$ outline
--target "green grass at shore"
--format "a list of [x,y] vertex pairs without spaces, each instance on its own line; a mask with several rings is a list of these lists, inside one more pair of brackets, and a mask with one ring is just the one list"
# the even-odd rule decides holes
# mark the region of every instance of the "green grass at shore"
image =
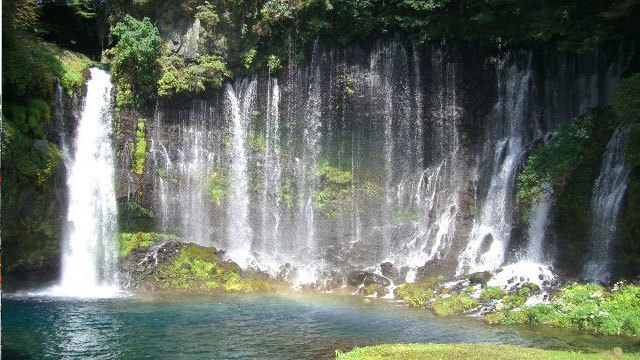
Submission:
[[624,354],[618,349],[596,354],[587,354],[575,352],[536,349],[505,345],[481,344],[386,344],[375,346],[357,348],[347,353],[337,353],[336,360],[383,360],[387,359],[400,360],[428,360],[453,359],[484,360],[488,359],[503,360],[519,359],[528,360],[585,360],[608,359],[640,359],[640,354]]

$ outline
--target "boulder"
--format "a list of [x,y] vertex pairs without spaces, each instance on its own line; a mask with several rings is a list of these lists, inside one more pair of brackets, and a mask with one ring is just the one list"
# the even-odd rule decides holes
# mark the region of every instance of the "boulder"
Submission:
[[471,285],[482,284],[480,285],[485,286],[488,281],[492,278],[492,274],[487,271],[483,271],[485,272],[479,272],[471,274],[468,278]]

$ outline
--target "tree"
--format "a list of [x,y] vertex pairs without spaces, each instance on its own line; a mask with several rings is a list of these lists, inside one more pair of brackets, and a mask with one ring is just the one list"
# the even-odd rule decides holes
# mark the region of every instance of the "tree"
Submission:
[[113,79],[116,85],[117,93],[116,99],[118,106],[128,105],[139,106],[154,95],[159,74],[157,60],[160,54],[161,39],[157,28],[145,16],[142,20],[138,20],[127,14],[124,19],[111,28],[111,34],[118,38],[118,43],[108,52],[113,56],[111,63]]

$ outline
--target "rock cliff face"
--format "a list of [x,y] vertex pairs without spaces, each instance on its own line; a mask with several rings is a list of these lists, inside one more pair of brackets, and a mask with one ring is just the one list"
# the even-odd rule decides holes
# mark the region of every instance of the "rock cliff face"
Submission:
[[[49,174],[43,182],[24,183],[24,179],[15,167],[15,163],[7,166],[7,159],[3,153],[2,193],[2,215],[3,265],[2,269],[5,280],[6,290],[18,285],[22,286],[56,279],[59,274],[62,237],[67,228],[67,170],[65,166],[69,149],[73,147],[72,136],[77,123],[78,112],[81,108],[82,96],[77,94],[69,96],[58,83],[55,90],[50,123],[44,125],[47,140],[29,140],[37,156],[47,158],[45,152],[50,151],[50,145],[54,144],[58,156],[54,156],[55,161],[48,164]],[[15,162],[25,159],[10,159]]]
[[[399,37],[345,48],[330,48],[316,42],[311,59],[273,75],[264,73],[238,78],[221,89],[198,97],[163,100],[139,110],[122,110],[116,137],[118,166],[117,193],[129,219],[138,215],[153,223],[156,231],[177,233],[186,240],[223,248],[242,268],[254,264],[275,274],[285,262],[296,268],[299,281],[312,280],[316,272],[374,268],[385,260],[414,277],[416,268],[426,264],[421,272],[466,273],[494,269],[519,255],[517,250],[529,241],[517,212],[514,181],[530,147],[556,127],[591,108],[610,102],[619,71],[616,51],[600,51],[575,57],[547,50],[513,51],[497,58],[484,53],[481,48],[459,44],[413,46]],[[136,138],[140,118],[145,122],[144,138],[147,144],[142,175],[132,172],[132,155],[140,139]],[[176,50],[190,52],[193,37],[180,35]],[[198,28],[194,22],[183,34]]]

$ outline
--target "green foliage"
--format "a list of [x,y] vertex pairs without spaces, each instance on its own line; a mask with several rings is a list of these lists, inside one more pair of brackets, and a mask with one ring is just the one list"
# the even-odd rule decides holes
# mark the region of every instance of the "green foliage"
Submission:
[[485,321],[492,324],[539,324],[558,327],[581,329],[609,335],[621,335],[640,336],[640,287],[635,285],[617,284],[609,294],[601,285],[593,284],[580,284],[574,283],[560,290],[553,298],[551,304],[540,304],[529,307],[525,307],[518,311],[509,311],[510,307],[505,311],[493,313],[485,317]]
[[456,293],[452,294],[445,294],[437,297],[431,306],[435,314],[439,316],[449,316],[453,314],[461,313],[472,309],[478,306],[478,301],[469,295],[462,293]]
[[425,307],[427,302],[435,297],[435,292],[438,288],[440,284],[445,278],[441,276],[433,276],[425,279],[418,283],[404,283],[397,287],[394,291],[395,296],[406,302],[411,306],[416,307]]
[[119,256],[123,258],[130,254],[135,249],[141,247],[148,247],[156,243],[168,241],[174,241],[180,239],[175,235],[170,234],[148,233],[143,233],[140,232],[136,233],[119,233]]
[[205,2],[201,5],[196,6],[197,13],[196,11],[196,16],[206,28],[211,28],[217,25],[219,21],[219,17],[214,6],[208,1],[203,1]]
[[122,202],[118,202],[118,225],[120,231],[129,232],[143,232],[152,231],[155,227],[155,221],[157,217],[157,214],[151,210],[146,208],[136,201],[126,201]]
[[526,301],[527,297],[522,294],[510,294],[505,296],[504,296],[502,300],[504,308],[507,309],[512,309],[517,308],[523,305]]
[[[523,220],[527,220],[533,205],[547,198],[550,190],[561,194],[574,172],[582,166],[592,166],[592,162],[596,161],[613,129],[612,124],[615,120],[615,115],[607,107],[593,113],[580,117],[574,122],[561,125],[558,129],[552,133],[551,140],[546,144],[542,144],[531,152],[524,168],[518,177],[518,187],[517,196],[520,203]],[[548,188],[547,184],[551,184],[552,188]],[[587,209],[588,204],[584,204]]]
[[284,181],[279,188],[279,199],[282,204],[287,208],[291,209],[294,205],[294,198],[293,187],[291,181]]
[[144,172],[144,167],[147,154],[146,147],[146,133],[145,129],[146,123],[146,118],[139,118],[137,123],[136,140],[136,144],[134,154],[133,170],[135,174],[142,175]]
[[342,205],[351,201],[351,189],[350,185],[352,180],[351,171],[344,171],[332,166],[327,162],[323,162],[317,170],[315,175],[319,177],[320,182],[320,186],[314,190],[313,197],[314,207],[327,217],[334,217],[338,214],[339,210]]
[[481,300],[485,301],[501,299],[505,294],[505,291],[503,290],[498,286],[485,286],[482,290],[480,297]]
[[275,73],[281,69],[282,67],[282,63],[280,59],[275,55],[270,55],[267,60],[267,66],[270,73]]
[[221,87],[225,80],[231,76],[231,73],[227,70],[225,62],[219,56],[207,55],[200,56],[194,64],[186,66],[181,58],[175,55],[163,56],[159,59],[161,71],[161,75],[158,81],[158,95],[163,96],[172,96],[178,94],[196,94],[201,92],[208,88],[217,88]]
[[527,360],[538,360],[542,359],[555,360],[596,360],[614,358],[624,360],[638,359],[638,355],[634,353],[630,354],[623,354],[619,351],[613,352],[586,354],[577,352],[550,350],[545,350],[507,345],[468,343],[459,343],[455,344],[388,344],[356,348],[347,353],[336,351],[336,360],[393,360],[397,359],[410,360],[426,359],[435,360],[465,359],[470,360],[484,360],[488,359],[499,360],[510,360],[514,359]]
[[317,176],[321,177],[325,181],[329,183],[343,185],[350,184],[352,180],[352,175],[350,171],[344,171],[330,165],[329,162],[323,162],[320,166],[317,171]]
[[266,137],[264,133],[259,131],[251,131],[249,135],[249,144],[251,148],[257,151],[262,153],[266,153],[267,146]]
[[227,196],[229,190],[230,184],[228,179],[225,175],[222,170],[216,167],[217,168],[212,169],[209,180],[209,193],[213,201],[217,206],[221,206],[225,197]]
[[138,20],[127,14],[124,19],[111,28],[111,34],[118,38],[118,42],[108,53],[113,57],[111,61],[112,77],[117,89],[116,101],[118,106],[123,106],[127,105],[140,106],[155,93],[159,71],[157,60],[160,55],[161,38],[158,30],[146,16],[143,20]]
[[253,48],[251,48],[244,53],[242,54],[242,58],[244,66],[247,69],[251,68],[252,65],[257,53],[257,49]]

